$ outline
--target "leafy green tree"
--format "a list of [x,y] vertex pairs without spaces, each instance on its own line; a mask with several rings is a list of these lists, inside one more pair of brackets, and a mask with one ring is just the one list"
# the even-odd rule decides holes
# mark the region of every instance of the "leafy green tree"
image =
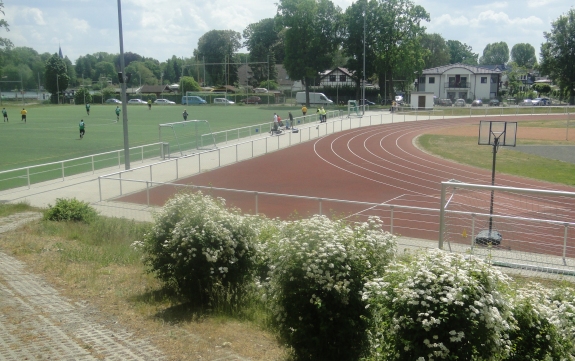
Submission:
[[479,65],[491,65],[506,64],[509,60],[509,49],[507,43],[502,41],[503,42],[499,42],[488,44],[485,48],[482,56],[479,60]]
[[196,80],[191,76],[183,76],[181,79],[182,93],[185,94],[185,92],[190,91],[199,91],[201,90],[200,86]]
[[345,67],[354,73],[353,79],[356,86],[356,99],[360,99],[361,82],[363,78],[364,50],[364,19],[365,21],[365,63],[366,79],[370,78],[376,72],[375,68],[376,58],[375,47],[377,28],[377,24],[378,4],[376,0],[359,0],[346,9],[344,16],[343,47],[343,51],[348,57]]
[[549,94],[551,91],[551,86],[548,84],[538,84],[540,83],[532,85],[532,89],[534,90],[539,94]]
[[103,61],[101,62],[96,63],[94,70],[94,74],[97,79],[104,77],[112,79],[113,81],[117,81],[117,74],[116,69],[113,63]]
[[75,104],[81,104],[92,103],[92,96],[86,87],[81,87],[75,92],[74,96],[74,100]]
[[477,65],[478,61],[478,54],[472,52],[471,46],[456,40],[448,40],[447,45],[449,49],[450,55],[450,63],[453,64],[460,63],[470,65]]
[[562,15],[552,23],[551,31],[543,33],[546,41],[541,48],[541,59],[540,70],[542,74],[547,75],[554,81],[569,98],[569,102],[571,105],[575,104],[575,13],[575,9],[571,8],[565,15]]
[[440,34],[435,33],[431,34],[423,34],[420,41],[421,46],[427,51],[424,56],[425,68],[427,69],[449,64],[451,59],[450,48],[448,47],[446,42]]
[[104,100],[111,98],[113,98],[116,94],[115,88],[111,86],[110,86],[103,88],[101,92]]
[[125,73],[132,73],[131,82],[131,86],[140,85],[138,84],[147,85],[154,85],[158,84],[158,80],[149,68],[142,62],[138,61],[135,61],[130,63],[126,68],[125,66]]
[[534,47],[530,44],[526,43],[518,43],[513,46],[511,52],[511,58],[514,62],[520,66],[526,67],[530,69],[537,65],[537,60]]
[[[237,72],[237,65],[229,64],[233,62],[235,52],[241,48],[241,34],[232,30],[211,30],[200,37],[198,41],[198,46],[194,53],[197,58],[205,60],[205,63],[222,63],[213,65],[206,65],[206,71],[211,79],[211,84],[216,85],[232,84],[236,83],[238,79]],[[228,63],[227,66],[223,63]]]
[[[429,15],[423,7],[415,4],[410,0],[385,0],[379,2],[378,15],[378,35],[376,39],[376,52],[378,56],[376,63],[380,89],[391,92],[392,97],[395,93],[394,81],[396,74],[406,83],[410,84],[415,77],[415,73],[421,71],[424,65],[423,56],[424,51],[419,43],[419,39],[426,29],[421,25],[421,21],[429,21]],[[384,84],[386,80],[389,85]]]
[[268,89],[269,90],[277,90],[279,87],[278,83],[276,81],[270,80],[271,81],[263,80],[259,85],[259,87]]
[[524,84],[521,80],[521,78],[528,74],[528,70],[524,67],[518,65],[514,62],[510,62],[507,67],[506,73],[507,77],[506,85],[509,91],[509,96],[517,96],[521,94],[521,90]]
[[96,75],[95,68],[97,62],[98,62],[97,58],[93,55],[89,55],[84,56],[80,56],[76,61],[75,66],[76,74],[86,79],[89,78],[94,81],[98,81],[98,76]]
[[67,73],[69,77],[69,84],[74,86],[78,84],[77,76],[75,70],[75,69],[72,63],[66,55],[63,59],[66,65]]
[[279,27],[285,30],[285,53],[284,66],[291,79],[304,81],[306,91],[306,102],[309,106],[309,87],[320,72],[330,68],[333,61],[332,55],[336,50],[340,42],[341,18],[341,9],[328,0],[280,0],[278,7],[278,14],[275,18]]
[[45,69],[44,78],[44,82],[46,90],[51,93],[52,97],[51,100],[53,103],[58,103],[58,92],[62,92],[68,88],[69,82],[69,78],[64,60],[59,57],[58,54],[53,54],[48,60]]
[[253,84],[258,84],[262,81],[267,80],[269,73],[269,80],[277,80],[277,71],[275,66],[276,62],[282,62],[285,54],[281,28],[276,27],[275,22],[273,18],[267,18],[251,24],[243,31],[243,36],[246,40],[243,45],[250,51],[249,62],[266,62],[266,64],[250,64],[253,74]]
[[[0,38],[0,50],[8,49],[12,47],[13,46],[12,42],[8,39],[1,37]],[[8,22],[4,19],[0,19],[0,29],[3,28],[7,31],[9,31],[9,27]],[[0,12],[2,15],[6,15],[5,14],[3,10],[4,5],[2,1],[0,1]]]

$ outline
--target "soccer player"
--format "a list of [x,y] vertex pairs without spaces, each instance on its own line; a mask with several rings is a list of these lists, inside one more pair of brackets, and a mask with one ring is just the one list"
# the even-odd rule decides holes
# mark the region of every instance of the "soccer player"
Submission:
[[90,105],[88,102],[86,105],[86,109],[87,115],[90,115]]
[[301,109],[304,117],[305,115],[306,117],[307,110],[308,110],[306,106],[304,104]]
[[186,121],[188,116],[187,110],[185,109],[183,113],[183,117],[184,121]]
[[119,120],[119,118],[121,110],[118,105],[115,110],[115,112],[117,116],[117,123]]
[[19,113],[21,113],[21,117],[22,117],[21,121],[24,121],[26,124],[27,112],[24,107],[21,112]]
[[148,106],[148,109],[151,110],[152,104],[151,98],[150,100],[149,98],[147,102]]
[[7,112],[5,108],[4,109],[3,107],[2,112],[4,118],[4,122],[8,122],[8,117]]
[[83,120],[81,120],[79,124],[80,139],[83,139],[83,137],[85,133],[85,124]]

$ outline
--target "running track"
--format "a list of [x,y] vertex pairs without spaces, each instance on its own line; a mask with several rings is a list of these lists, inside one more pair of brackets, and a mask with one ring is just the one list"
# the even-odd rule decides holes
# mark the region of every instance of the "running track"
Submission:
[[[414,121],[359,128],[329,135],[322,138],[181,180],[176,183],[252,191],[390,204],[439,209],[441,182],[453,179],[466,183],[491,184],[491,172],[459,164],[429,155],[416,148],[413,143],[414,138],[431,129],[467,124],[479,124],[479,118],[461,118],[457,119]],[[410,237],[438,240],[438,212],[395,210],[393,224],[395,233]],[[259,194],[258,198],[259,212],[271,217],[287,218],[295,212],[302,216],[318,213],[318,201],[272,197]],[[388,207],[372,208],[322,201],[322,213],[364,219],[368,215],[379,215],[389,226],[391,213]],[[501,186],[571,191],[575,193],[575,188],[563,186],[511,176],[496,174],[496,185]],[[213,192],[213,194],[225,198],[228,204],[239,207],[245,212],[254,213],[255,196],[251,194]],[[155,187],[150,193],[150,204],[161,205],[177,191],[172,186]],[[575,204],[573,200],[569,203],[561,203],[559,208],[565,213],[559,216],[570,221],[574,220]],[[517,199],[500,206],[518,215],[528,215],[517,204],[521,201]],[[145,202],[145,194],[139,193],[123,197],[123,201],[139,203]],[[558,116],[523,116],[518,118],[504,117],[505,121],[516,121],[547,118],[552,119]],[[500,117],[481,119],[502,121]],[[572,246],[569,253],[575,254]]]

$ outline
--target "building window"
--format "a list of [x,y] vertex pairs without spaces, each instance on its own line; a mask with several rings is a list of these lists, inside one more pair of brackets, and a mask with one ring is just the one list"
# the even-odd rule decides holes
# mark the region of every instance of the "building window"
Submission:
[[331,82],[335,82],[336,80],[336,75],[330,75],[329,77],[329,81]]
[[481,83],[487,83],[487,77],[481,77]]
[[425,80],[427,79],[424,77],[420,77],[419,82],[421,84],[425,84],[426,82]]
[[429,77],[429,84],[434,84],[435,82],[435,77]]
[[342,82],[344,82],[348,81],[346,79],[346,75],[340,75],[340,77],[339,81]]

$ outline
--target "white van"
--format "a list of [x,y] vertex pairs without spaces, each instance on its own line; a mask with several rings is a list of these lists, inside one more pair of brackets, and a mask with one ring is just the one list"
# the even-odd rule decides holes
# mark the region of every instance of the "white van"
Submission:
[[[329,99],[322,93],[314,93],[310,92],[309,97],[310,105],[318,104],[327,105],[333,104],[333,101]],[[306,93],[304,92],[297,92],[296,95],[296,103],[299,104],[305,104],[306,102]]]

